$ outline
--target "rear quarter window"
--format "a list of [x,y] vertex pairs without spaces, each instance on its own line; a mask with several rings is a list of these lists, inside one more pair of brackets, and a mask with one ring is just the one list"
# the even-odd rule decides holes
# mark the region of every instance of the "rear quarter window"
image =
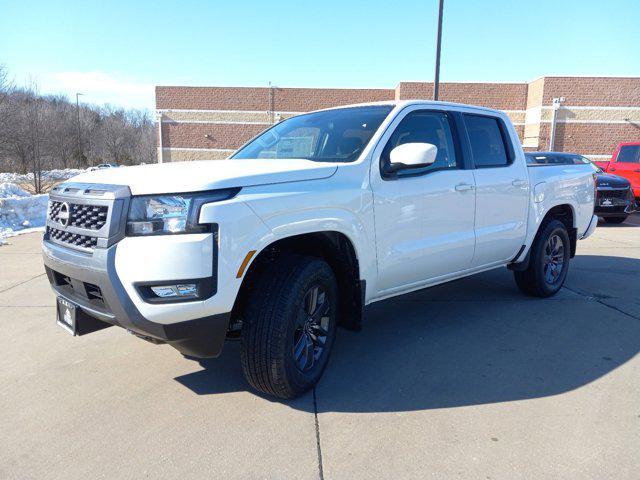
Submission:
[[473,158],[476,168],[497,167],[503,167],[512,163],[513,154],[511,146],[507,139],[505,127],[499,118],[487,116],[468,114],[463,114],[464,119],[470,143]]

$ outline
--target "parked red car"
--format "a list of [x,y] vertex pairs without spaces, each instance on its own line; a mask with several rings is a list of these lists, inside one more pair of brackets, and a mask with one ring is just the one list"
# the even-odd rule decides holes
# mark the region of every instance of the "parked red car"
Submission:
[[627,178],[630,182],[636,199],[640,199],[640,142],[627,142],[619,144],[610,161],[600,162],[594,162],[606,172]]

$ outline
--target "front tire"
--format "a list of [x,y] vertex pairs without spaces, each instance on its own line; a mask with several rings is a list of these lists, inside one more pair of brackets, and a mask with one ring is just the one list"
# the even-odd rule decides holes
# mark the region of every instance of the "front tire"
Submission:
[[293,398],[311,389],[319,380],[326,366],[336,336],[338,295],[336,280],[332,270],[325,261],[313,257],[289,255],[275,262],[271,270],[262,274],[248,303],[243,320],[241,343],[241,361],[245,377],[252,387],[264,393],[285,399]]
[[626,221],[628,216],[619,216],[614,217],[604,217],[604,219],[606,223],[615,224],[620,224]]
[[553,220],[542,226],[542,230],[536,238],[531,248],[528,268],[523,271],[515,271],[514,275],[516,283],[522,292],[530,296],[543,297],[549,297],[555,295],[563,286],[568,270],[570,255],[570,242],[568,233],[564,224],[557,220]]

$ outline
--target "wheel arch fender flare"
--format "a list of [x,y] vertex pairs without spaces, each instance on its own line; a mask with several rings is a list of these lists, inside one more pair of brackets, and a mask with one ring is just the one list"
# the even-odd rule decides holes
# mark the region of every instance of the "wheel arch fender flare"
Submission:
[[537,228],[528,237],[526,242],[512,263],[508,265],[508,268],[515,271],[523,271],[527,269],[529,264],[531,251],[532,247],[548,222],[552,219],[558,219],[564,223],[568,232],[570,241],[571,259],[575,255],[577,240],[577,231],[575,227],[576,217],[576,211],[575,206],[570,203],[558,202],[547,208],[541,209],[536,208],[537,212],[529,218],[529,222],[536,222]]

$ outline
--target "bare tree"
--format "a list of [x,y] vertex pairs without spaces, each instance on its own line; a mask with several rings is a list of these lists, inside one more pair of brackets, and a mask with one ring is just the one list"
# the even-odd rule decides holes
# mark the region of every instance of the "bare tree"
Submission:
[[82,138],[82,151],[78,151],[76,105],[63,96],[40,96],[36,82],[32,82],[24,88],[15,88],[8,79],[7,69],[0,65],[0,171],[14,171],[33,174],[33,191],[40,192],[46,188],[42,180],[41,171],[45,168],[83,168],[108,161],[126,165],[156,162],[156,129],[148,111],[140,110],[127,110],[107,105],[103,107],[80,105],[80,127]]
[[12,110],[10,107],[10,102],[13,91],[13,86],[8,76],[8,72],[5,66],[0,64],[0,154],[7,145],[9,138],[9,129],[7,126],[11,120]]
[[45,134],[44,115],[44,100],[40,97],[37,83],[32,80],[27,88],[26,105],[26,119],[27,133],[29,148],[29,160],[31,173],[33,174],[33,185],[35,193],[42,193],[43,148]]

